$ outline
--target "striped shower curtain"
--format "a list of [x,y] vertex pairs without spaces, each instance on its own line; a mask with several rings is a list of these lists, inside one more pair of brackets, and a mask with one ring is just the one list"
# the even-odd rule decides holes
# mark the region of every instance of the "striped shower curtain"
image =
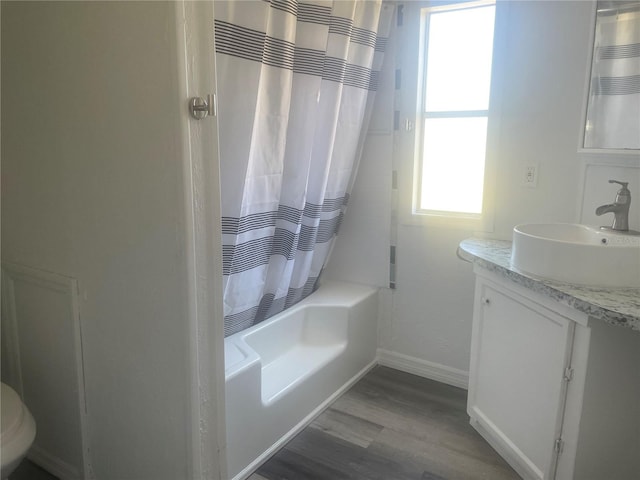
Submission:
[[377,1],[338,1],[255,0],[251,1],[215,1],[215,27],[222,192],[225,336],[243,330],[295,304],[314,290],[343,217],[361,151],[392,16],[392,7]]
[[585,147],[607,149],[640,149],[640,2],[597,2],[603,9],[599,10],[595,33],[591,81],[585,133]]

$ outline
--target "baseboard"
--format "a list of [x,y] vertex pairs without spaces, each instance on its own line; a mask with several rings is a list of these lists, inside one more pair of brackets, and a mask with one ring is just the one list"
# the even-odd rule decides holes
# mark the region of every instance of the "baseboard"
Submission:
[[385,366],[430,379],[467,390],[469,381],[469,373],[465,371],[417,358],[383,349],[378,349],[377,356],[379,364]]
[[30,449],[27,455],[28,459],[50,473],[62,480],[81,480],[83,477],[81,472],[75,467],[65,462],[59,458],[47,452],[36,445],[33,445]]
[[306,427],[330,405],[340,396],[353,386],[359,380],[379,363],[374,359],[374,360],[357,373],[333,394],[323,402],[315,409],[288,432],[234,477],[232,480],[245,480],[258,468]]

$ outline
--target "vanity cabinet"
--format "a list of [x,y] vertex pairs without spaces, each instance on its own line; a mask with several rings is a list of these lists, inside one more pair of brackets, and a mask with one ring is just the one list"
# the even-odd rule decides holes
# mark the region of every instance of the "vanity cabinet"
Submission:
[[544,295],[519,285],[505,277],[476,266],[476,288],[473,321],[468,409],[472,425],[524,479],[640,479],[640,333],[607,324]]

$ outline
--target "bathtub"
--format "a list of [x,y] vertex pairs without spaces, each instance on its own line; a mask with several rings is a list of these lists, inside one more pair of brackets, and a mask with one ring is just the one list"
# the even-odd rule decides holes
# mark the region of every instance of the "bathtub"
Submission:
[[327,282],[311,295],[291,308],[251,328],[225,338],[225,371],[228,477],[237,480],[244,479],[304,427],[336,398],[375,365],[377,338],[377,288],[339,282]]

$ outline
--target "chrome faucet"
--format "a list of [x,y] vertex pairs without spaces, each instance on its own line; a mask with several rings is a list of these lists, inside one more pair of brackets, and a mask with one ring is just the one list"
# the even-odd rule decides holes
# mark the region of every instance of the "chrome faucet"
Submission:
[[611,227],[602,227],[600,228],[625,232],[629,232],[629,222],[628,224],[629,211],[631,200],[631,194],[627,187],[628,183],[615,180],[609,180],[609,183],[616,183],[622,186],[622,187],[617,193],[614,203],[600,206],[596,209],[595,213],[599,216],[606,213],[614,212],[614,219]]

